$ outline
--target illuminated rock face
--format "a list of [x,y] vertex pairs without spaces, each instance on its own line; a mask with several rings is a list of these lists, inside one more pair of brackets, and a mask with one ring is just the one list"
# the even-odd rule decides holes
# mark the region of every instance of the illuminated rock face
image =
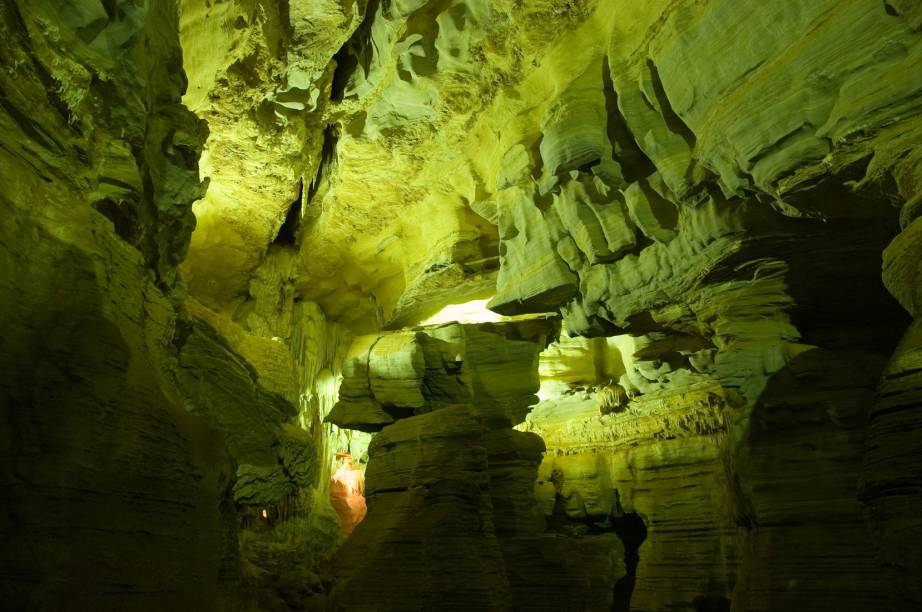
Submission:
[[[915,610],[921,608],[922,263],[922,10],[913,0],[780,2],[637,0],[223,0],[9,0],[0,9],[0,337],[0,460],[5,513],[0,518],[0,600],[13,609],[346,609]],[[338,451],[367,465],[369,514],[331,561],[341,528],[328,489]],[[565,333],[541,354],[544,324],[502,317],[559,312]]]
[[[914,298],[917,238],[908,222],[917,216],[920,120],[917,78],[921,51],[916,10],[897,4],[815,2],[795,10],[721,2],[667,8],[666,3],[582,5],[529,55],[535,70],[487,61],[484,69],[507,80],[458,138],[465,158],[446,176],[438,160],[405,174],[434,185],[439,199],[450,184],[472,209],[498,228],[499,268],[491,307],[504,314],[561,310],[570,335],[600,338],[559,352],[556,382],[524,426],[542,436],[550,449],[540,469],[536,495],[549,523],[579,529],[642,519],[630,609],[855,609],[913,606],[918,597],[907,584],[919,538],[903,513],[919,491],[904,486],[917,466],[909,457],[918,434],[910,331],[885,379],[892,389],[873,399],[882,372],[909,320],[881,286],[880,255],[899,229],[899,217],[908,228],[886,251],[883,281],[904,306]],[[365,152],[376,147],[400,152],[402,132],[374,132],[371,111],[340,143],[343,146],[337,175],[325,198],[345,197],[359,184],[345,152],[356,140]],[[412,142],[418,150],[444,142],[449,125],[426,115],[403,115],[401,130],[414,130]],[[371,31],[374,47],[354,80],[389,79],[376,62],[388,29]],[[443,75],[409,76],[417,91],[438,108]],[[398,106],[383,88],[356,87],[350,95],[382,108]],[[878,557],[882,545],[902,552],[890,555],[893,572]],[[424,377],[419,368],[403,380],[418,389]],[[511,30],[503,39],[534,50]],[[422,45],[417,57],[442,57]]]
[[456,404],[475,403],[483,419],[490,425],[509,427],[521,423],[529,408],[537,399],[534,393],[538,386],[537,365],[538,354],[554,326],[546,317],[510,322],[460,324],[454,323],[399,332],[388,332],[356,338],[345,359],[339,401],[326,419],[340,427],[370,431],[378,431],[402,417],[418,415]]
[[362,470],[354,466],[351,455],[345,454],[345,461],[335,470],[330,479],[330,500],[340,519],[340,528],[343,533],[350,534],[363,519],[367,513],[367,506],[364,495],[364,475]]
[[[545,447],[539,436],[511,429],[525,414],[515,399],[531,396],[538,389],[537,356],[557,327],[555,321],[539,320],[438,326],[357,339],[347,359],[345,389],[364,379],[366,395],[343,395],[329,418],[342,424],[379,430],[369,447],[366,486],[369,514],[335,557],[335,579],[331,596],[338,609],[365,610],[372,600],[380,610],[459,609],[508,610],[610,609],[614,584],[625,575],[623,544],[613,532],[581,537],[547,531],[533,493],[536,470]],[[349,368],[349,359],[366,364],[362,373]]]

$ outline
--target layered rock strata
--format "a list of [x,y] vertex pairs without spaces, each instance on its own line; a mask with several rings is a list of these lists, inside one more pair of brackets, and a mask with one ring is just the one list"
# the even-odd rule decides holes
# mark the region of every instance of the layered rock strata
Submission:
[[[852,265],[852,273],[864,279],[859,292],[851,277],[835,281],[832,267],[812,272],[826,278],[822,298],[812,297],[818,282],[812,275],[806,292],[795,271],[763,261],[749,280],[724,281],[710,288],[708,304],[693,302],[684,307],[717,314],[710,329],[689,326],[598,339],[564,338],[542,357],[542,398],[523,427],[542,436],[549,450],[540,468],[536,494],[546,516],[572,528],[615,524],[635,514],[644,526],[630,603],[631,610],[688,609],[862,609],[880,602],[904,610],[903,595],[888,588],[856,498],[866,429],[877,380],[905,321],[874,282],[877,267],[869,256],[865,265]],[[858,334],[847,324],[859,302],[869,318],[885,311],[889,320]],[[623,390],[617,402],[610,402],[612,386]]]
[[[393,606],[637,610],[914,610],[920,607],[919,428],[922,99],[922,12],[912,0],[788,3],[666,0],[134,1],[6,1],[0,7],[0,297],[2,430],[0,596],[13,609],[297,609],[311,604],[373,609],[386,591]],[[378,432],[369,452],[369,514],[338,557],[332,603],[319,572],[338,541],[338,526],[325,489],[337,450],[364,456],[367,432]],[[487,299],[503,315],[561,312],[567,333],[536,362],[544,322],[407,328],[451,304]]]
[[880,557],[885,564],[890,588],[895,600],[908,609],[922,605],[922,591],[916,578],[922,571],[922,522],[918,511],[922,498],[922,460],[922,341],[922,220],[919,216],[919,192],[915,180],[908,180],[902,185],[904,194],[910,195],[903,207],[901,218],[903,230],[884,251],[884,281],[888,289],[914,317],[886,367],[870,415],[859,493]]
[[[374,396],[343,396],[330,418],[356,427],[364,414],[366,425],[379,430],[371,442],[366,478],[368,515],[335,558],[337,579],[331,595],[337,609],[364,609],[371,600],[382,610],[458,609],[506,610],[513,609],[554,610],[574,606],[584,609],[608,609],[613,596],[612,586],[624,573],[623,547],[614,533],[580,538],[546,532],[531,489],[544,444],[537,436],[510,429],[525,416],[520,406],[500,402],[500,388],[518,398],[537,391],[536,360],[552,329],[546,320],[512,323],[444,326],[378,336],[373,343],[402,349],[377,353],[360,337],[351,354],[362,354],[366,367],[366,387]],[[388,397],[388,409],[369,410],[368,401]],[[390,387],[375,386],[375,380],[387,380],[386,371],[401,383]],[[447,378],[454,378],[454,396],[445,396]],[[442,338],[454,339],[451,352],[437,342]],[[382,425],[382,414],[392,420]],[[427,360],[422,353],[428,340]],[[396,387],[400,394],[386,394]]]
[[195,165],[206,129],[180,102],[185,78],[173,68],[181,64],[175,3],[106,3],[4,2],[0,8],[0,69],[2,146],[0,150],[0,271],[0,323],[3,329],[0,387],[2,485],[0,595],[6,608],[38,610],[215,609],[227,602],[238,581],[234,507],[228,495],[234,468],[219,431],[183,409],[181,392],[167,379],[176,314],[176,266],[183,257],[194,222],[190,205],[202,192]]
[[[890,202],[912,202],[918,175],[919,89],[910,75],[919,67],[920,44],[911,9],[887,5],[819,3],[791,12],[762,7],[743,17],[736,6],[719,2],[679,8],[656,3],[594,15],[580,30],[593,44],[546,57],[545,72],[484,113],[472,147],[489,194],[471,205],[500,232],[500,268],[492,307],[506,314],[561,310],[570,334],[608,337],[575,372],[564,366],[557,393],[533,412],[528,428],[542,435],[549,448],[537,492],[547,516],[561,515],[573,529],[582,521],[602,526],[636,512],[645,524],[630,609],[863,609],[880,605],[911,610],[912,587],[889,589],[884,581],[892,564],[905,581],[914,557],[903,546],[901,560],[877,558],[856,497],[866,431],[871,433],[865,461],[882,469],[862,489],[877,537],[896,532],[915,543],[905,500],[914,497],[907,447],[914,438],[910,340],[904,341],[892,363],[899,384],[888,373],[878,409],[872,409],[873,390],[906,320],[881,290],[878,261],[901,216]],[[914,240],[905,231],[885,255],[885,283],[904,305],[914,291]],[[720,47],[731,23],[745,29],[758,20],[773,33],[728,60],[693,62]],[[901,423],[902,442],[885,443],[888,419]],[[908,203],[902,213],[904,226],[916,210]],[[535,90],[544,93],[544,101],[525,98]],[[606,39],[603,21],[618,35]],[[632,17],[630,31],[619,19]]]
[[[322,452],[294,422],[298,415],[298,369],[285,342],[255,335],[189,299],[177,271],[196,223],[190,205],[205,192],[198,178],[198,159],[208,128],[180,102],[185,89],[176,2],[8,3],[0,7],[2,109],[0,253],[4,375],[0,381],[2,480],[0,596],[9,610],[237,609],[306,596],[321,583],[304,579],[335,543],[339,524],[322,491],[315,495]],[[262,508],[275,528],[253,521]]]
[[417,415],[456,404],[477,403],[483,419],[490,425],[508,427],[520,422],[536,399],[534,392],[538,387],[536,346],[547,341],[550,326],[546,317],[512,323],[451,324],[398,332],[386,332],[355,338],[343,363],[343,380],[339,390],[339,400],[326,419],[340,427],[369,431],[378,431],[402,417]]

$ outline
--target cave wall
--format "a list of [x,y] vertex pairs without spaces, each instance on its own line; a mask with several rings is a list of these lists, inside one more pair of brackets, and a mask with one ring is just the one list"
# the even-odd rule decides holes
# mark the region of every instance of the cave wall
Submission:
[[240,0],[213,3],[191,0],[179,2],[183,67],[190,83],[182,101],[198,116],[208,122],[210,131],[200,165],[201,174],[211,182],[208,193],[192,207],[199,222],[182,269],[191,291],[206,306],[229,313],[250,295],[249,278],[263,263],[272,244],[277,249],[293,249],[293,236],[285,236],[287,217],[296,224],[302,205],[316,188],[325,152],[324,117],[335,66],[330,60],[360,22],[361,4],[328,0],[309,2],[271,2]]
[[626,574],[622,542],[614,533],[564,534],[547,530],[532,489],[545,444],[535,433],[516,431],[539,387],[537,371],[538,354],[556,334],[560,322],[546,317],[502,322],[436,325],[357,338],[347,358],[341,397],[328,419],[343,426],[377,431],[368,449],[365,489],[369,513],[334,557],[329,609],[362,610],[372,606],[380,610],[437,609],[510,610],[610,609],[614,594],[612,586]]
[[904,184],[904,190],[915,189],[916,196],[904,204],[901,217],[902,230],[884,250],[884,281],[888,289],[913,316],[912,322],[900,341],[884,370],[875,401],[870,411],[858,496],[863,505],[871,532],[877,544],[879,556],[887,568],[888,586],[898,602],[908,608],[918,605],[922,598],[917,578],[922,569],[920,550],[922,529],[917,509],[922,493],[919,486],[920,478],[920,406],[922,338],[920,334],[919,312],[922,264],[922,224],[919,217],[920,194],[917,174]]
[[[279,608],[331,601],[360,610],[384,588],[407,610],[474,597],[485,607],[735,610],[914,609],[922,605],[919,508],[920,242],[922,11],[910,0],[791,3],[588,0],[105,2],[7,1],[2,6],[0,127],[3,419],[3,597],[15,607],[50,609]],[[560,312],[566,333],[534,363],[506,370],[459,365],[459,346],[483,359],[505,344],[476,326],[404,331],[447,305],[483,298],[501,315]],[[337,558],[332,588],[319,573],[340,541],[326,488],[337,450],[364,460],[368,446],[369,515]],[[406,542],[405,560],[456,550],[381,580],[375,566]],[[468,580],[463,592],[434,575],[443,566]],[[470,462],[434,476],[423,467],[466,457]],[[429,591],[401,588],[424,573]],[[446,533],[453,520],[478,529]]]
[[81,3],[7,2],[0,7],[2,38],[2,222],[3,431],[2,598],[9,609],[80,610],[161,609],[174,606],[214,610],[236,581],[233,507],[224,503],[234,469],[220,432],[183,410],[177,390],[164,379],[175,315],[176,268],[194,225],[189,204],[203,193],[194,166],[206,129],[178,100],[183,88],[174,4],[111,3],[106,10]]
[[[629,609],[863,609],[879,606],[911,610],[918,602],[908,578],[917,563],[913,519],[894,517],[916,491],[904,488],[914,470],[905,445],[918,437],[912,381],[893,384],[892,374],[910,376],[912,330],[897,350],[875,401],[875,389],[908,320],[880,283],[881,254],[917,197],[918,147],[902,135],[918,133],[918,83],[908,74],[919,67],[917,28],[907,11],[872,3],[814,5],[778,12],[768,6],[741,15],[734,6],[717,2],[665,11],[650,6],[650,24],[641,38],[618,29],[603,60],[561,58],[550,67],[577,77],[551,94],[537,134],[522,128],[525,141],[513,142],[500,130],[495,197],[474,206],[499,226],[502,257],[493,307],[508,314],[561,308],[570,333],[597,336],[628,334],[634,345],[614,351],[628,366],[613,377],[625,396],[615,407],[603,406],[612,378],[569,381],[530,415],[528,429],[542,435],[549,448],[536,489],[548,515],[597,524],[635,512],[646,522]],[[884,278],[894,296],[905,295],[916,266],[901,258],[912,239],[901,235],[884,256]],[[900,560],[876,545],[859,501],[870,497],[876,542],[897,530],[904,538]],[[732,22],[749,29],[762,22],[770,33],[744,50],[720,38],[739,35]],[[900,420],[902,442],[882,442],[883,418]],[[866,490],[869,463],[889,465]],[[736,50],[718,62],[704,59],[720,48]],[[888,83],[886,92],[865,83],[879,78]]]
[[[917,604],[909,580],[919,544],[912,518],[915,420],[913,328],[896,348],[910,321],[918,255],[911,223],[918,214],[920,14],[911,4],[887,2],[818,2],[796,7],[715,2],[572,3],[545,19],[559,29],[521,33],[508,23],[529,24],[527,10],[495,3],[491,20],[479,20],[477,3],[456,3],[435,18],[440,27],[428,34],[419,24],[440,7],[414,3],[406,32],[420,32],[416,53],[396,74],[437,109],[449,104],[451,76],[425,72],[425,60],[446,67],[443,24],[461,13],[496,36],[464,39],[481,59],[481,72],[503,82],[490,96],[453,109],[473,118],[458,131],[440,118],[387,112],[410,98],[386,72],[387,42],[405,12],[383,9],[373,14],[371,33],[343,95],[364,101],[362,123],[349,122],[343,150],[355,139],[370,148],[428,150],[452,136],[465,152],[448,172],[440,159],[410,173],[456,193],[499,232],[499,266],[491,309],[507,315],[561,311],[568,334],[605,340],[564,368],[523,427],[543,437],[548,448],[535,491],[549,525],[564,530],[616,529],[633,515],[643,521],[630,609],[910,609]],[[349,158],[342,157],[332,195],[353,193]]]
[[[286,338],[304,325],[291,300],[264,300],[247,315],[248,326],[268,334],[256,335],[189,298],[177,268],[184,257],[196,222],[191,204],[206,192],[197,165],[209,128],[181,102],[186,89],[179,35],[179,7],[172,1],[98,3],[6,2],[0,8],[3,56],[0,167],[2,302],[2,489],[0,587],[5,608],[39,610],[255,609],[305,597],[321,586],[313,571],[338,543],[338,521],[325,495],[325,432],[309,433],[299,426],[305,360],[319,362],[310,375],[337,362],[335,355],[302,343],[291,349]],[[308,334],[320,336],[328,328],[321,312]],[[255,518],[261,508],[277,529],[269,530]]]

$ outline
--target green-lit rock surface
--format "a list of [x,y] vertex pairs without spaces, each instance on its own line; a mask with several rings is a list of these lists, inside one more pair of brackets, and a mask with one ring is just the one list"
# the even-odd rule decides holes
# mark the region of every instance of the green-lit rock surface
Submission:
[[[922,11],[913,0],[758,2],[751,0],[259,0],[9,0],[0,6],[0,499],[0,598],[10,609],[174,610],[422,609],[730,611],[916,610],[922,606],[920,307],[922,303]],[[330,498],[331,474],[349,463],[349,495],[359,496],[367,473],[368,516],[347,539]]]
[[453,323],[407,331],[361,336],[354,341],[345,360],[339,401],[326,419],[340,427],[369,431],[377,431],[401,418],[424,413],[460,403],[473,403],[487,424],[510,427],[521,422],[536,398],[539,382],[537,372],[538,354],[555,334],[559,323],[545,318],[535,318],[518,321],[466,324]]

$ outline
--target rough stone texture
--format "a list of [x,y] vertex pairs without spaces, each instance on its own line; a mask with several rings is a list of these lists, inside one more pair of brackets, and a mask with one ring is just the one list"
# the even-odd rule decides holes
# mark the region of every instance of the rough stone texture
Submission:
[[[323,567],[339,536],[327,489],[335,452],[351,452],[362,470],[368,437],[324,422],[340,396],[332,421],[379,432],[368,468],[376,499],[341,557],[371,555],[337,567],[335,600],[358,610],[378,605],[367,585],[348,592],[394,550],[418,562],[392,569],[412,578],[385,586],[411,608],[454,604],[463,596],[486,608],[660,610],[913,610],[920,607],[919,328],[922,186],[922,12],[912,0],[786,3],[727,0],[366,0],[62,2],[8,0],[1,7],[0,132],[3,377],[4,536],[4,594],[13,607],[122,609],[326,607]],[[514,336],[522,321],[413,327],[444,308],[486,300],[503,315],[560,312],[567,334],[536,363],[534,335]],[[447,582],[417,560],[429,549],[463,581]],[[532,488],[540,443],[547,447]],[[445,546],[457,535],[467,548]]]
[[294,2],[258,10],[239,0],[216,7],[183,6],[183,38],[193,90],[186,99],[213,126],[206,172],[217,183],[200,205],[200,229],[192,239],[204,254],[187,265],[194,291],[215,308],[236,309],[247,296],[247,280],[276,236],[291,202],[293,234],[284,235],[301,253],[288,281],[301,296],[318,301],[331,316],[367,333],[384,323],[409,324],[448,303],[483,296],[485,278],[501,263],[494,306],[507,310],[552,310],[578,295],[572,309],[584,318],[616,316],[600,285],[614,283],[597,263],[636,255],[665,269],[664,277],[710,265],[734,249],[730,237],[711,234],[706,244],[667,247],[690,212],[677,206],[743,199],[794,217],[826,216],[828,206],[802,195],[825,175],[847,173],[842,181],[859,188],[885,176],[914,173],[919,128],[917,11],[899,3],[819,1],[793,10],[758,6],[750,12],[727,0],[704,3],[556,1],[528,2],[327,2]]
[[[140,251],[164,287],[173,287],[176,267],[184,256],[195,221],[188,204],[203,193],[197,177],[196,163],[207,128],[178,102],[186,86],[184,75],[175,69],[181,59],[176,33],[176,5],[172,2],[156,2],[140,7],[124,2],[84,6],[74,2],[63,8],[52,2],[10,3],[3,7],[4,49],[4,122],[2,127],[8,154],[18,157],[49,183],[62,178],[85,194],[85,201],[111,220],[117,234]],[[4,169],[11,173],[15,167],[8,163]]]
[[[922,218],[912,219],[910,214],[904,214],[901,219],[904,229],[884,251],[883,279],[888,289],[913,316],[914,320],[902,338],[884,372],[870,416],[859,492],[880,557],[889,568],[889,584],[894,602],[908,609],[922,605],[922,592],[917,577],[922,570],[922,519],[918,511],[922,498],[922,460],[919,455],[922,448],[922,318]],[[911,195],[918,182],[900,185],[907,198],[904,213],[918,201],[918,191]]]
[[[318,447],[302,429],[284,423],[297,414],[298,380],[290,349],[284,342],[256,336],[189,299],[176,272],[195,224],[190,205],[204,192],[196,164],[208,129],[179,101],[185,90],[176,3],[168,1],[87,3],[7,2],[0,7],[2,109],[0,271],[2,354],[0,453],[2,457],[0,531],[6,543],[0,556],[0,593],[4,608],[38,610],[238,610],[261,604],[260,589],[276,594],[292,587],[276,583],[288,572],[315,566],[336,544],[338,522],[318,481]],[[245,526],[255,504],[271,504],[273,530],[255,534]],[[261,565],[276,577],[267,585],[252,576]]]
[[183,409],[181,396],[166,376],[175,314],[173,302],[162,292],[175,290],[175,266],[183,256],[193,223],[189,204],[200,194],[195,163],[203,134],[201,123],[178,102],[184,85],[181,72],[174,3],[89,3],[7,2],[0,6],[0,86],[2,90],[0,168],[2,223],[0,242],[2,353],[0,452],[2,458],[0,530],[5,543],[0,558],[0,594],[5,608],[37,610],[157,610],[169,608],[219,609],[226,605],[239,580],[233,510],[228,494],[234,468],[220,433]]
[[[536,496],[549,521],[560,520],[571,529],[589,523],[595,529],[611,524],[625,542],[634,535],[618,522],[635,513],[645,524],[629,602],[631,610],[690,609],[866,609],[883,602],[894,609],[912,609],[886,584],[886,571],[878,562],[855,495],[859,479],[867,414],[871,412],[874,386],[904,321],[874,281],[877,271],[872,258],[837,281],[831,251],[825,251],[808,278],[763,262],[750,279],[718,282],[677,312],[703,312],[711,330],[699,336],[691,325],[634,336],[625,335],[591,340],[565,337],[542,356],[542,400],[523,427],[541,435],[550,449],[539,472]],[[599,396],[613,380],[629,391],[625,405],[606,414],[600,410]],[[847,325],[858,302],[868,318],[887,311],[889,320],[859,333]],[[669,309],[654,311],[654,319],[669,321]],[[837,256],[855,262],[852,251]],[[906,474],[905,464],[891,473]],[[856,290],[855,276],[865,279]]]
[[[237,580],[233,506],[227,494],[234,468],[220,433],[183,410],[177,394],[160,373],[162,355],[169,340],[169,304],[151,284],[143,284],[145,263],[109,230],[103,217],[86,225],[95,228],[98,236],[56,235],[58,225],[40,225],[22,215],[5,218],[3,238],[4,335],[2,401],[3,511],[0,526],[6,543],[0,564],[2,598],[9,609],[154,610],[176,606],[203,609],[219,609]],[[24,232],[42,245],[24,250],[16,235]],[[69,289],[61,297],[62,282]]]
[[557,610],[575,606],[581,609],[609,609],[613,585],[624,573],[622,543],[612,534],[577,539],[560,534],[546,534],[530,488],[544,445],[537,436],[508,429],[486,430],[481,410],[462,404],[399,420],[378,433],[370,446],[366,485],[369,513],[335,558],[336,580],[331,595],[336,610],[366,609],[370,600],[381,610],[475,609],[480,610]]
[[[884,254],[884,283],[911,312],[917,299],[918,235],[914,228],[918,187],[919,82],[920,40],[908,10],[887,4],[819,2],[795,9],[764,5],[741,11],[738,2],[608,5],[583,25],[581,48],[563,45],[544,56],[543,72],[495,99],[470,136],[472,157],[487,192],[473,208],[499,226],[501,256],[494,307],[507,314],[561,309],[570,334],[646,336],[652,343],[622,353],[617,385],[640,396],[599,415],[600,395],[615,384],[598,362],[559,372],[528,423],[560,457],[549,454],[538,489],[547,515],[558,513],[558,497],[569,522],[591,517],[594,526],[630,513],[611,500],[610,482],[656,482],[649,502],[630,485],[616,486],[622,506],[636,508],[648,531],[640,549],[630,609],[865,609],[878,606],[912,610],[919,538],[912,512],[915,441],[919,438],[912,378],[913,331],[888,368],[875,409],[871,394],[905,322],[881,293],[876,263],[900,216],[904,230]],[[599,103],[591,78],[605,91],[610,157],[589,126],[569,129],[572,140],[562,139],[548,118],[562,105],[575,108],[571,118],[595,116]],[[586,221],[604,207],[625,210],[636,233],[620,254]],[[570,193],[579,193],[582,226],[558,204]],[[861,494],[880,548],[873,548],[855,493],[861,476]],[[709,507],[705,524],[685,510]],[[892,211],[891,200],[903,206],[902,216]],[[860,468],[866,431],[865,472]],[[753,26],[771,35],[749,35]]]
[[200,171],[211,183],[205,197],[194,206],[198,224],[183,268],[192,293],[210,307],[217,309],[235,306],[248,297],[248,277],[262,264],[271,243],[289,246],[295,241],[290,228],[282,229],[288,216],[290,225],[297,225],[321,164],[324,139],[322,113],[328,101],[334,66],[330,60],[359,22],[359,5],[329,0],[305,2],[255,2],[248,0],[210,3],[197,0],[181,1],[180,35],[184,51],[183,66],[189,77],[189,89],[183,100],[192,111],[208,122],[210,133]]
[[370,448],[366,484],[369,513],[336,557],[337,574],[346,577],[338,582],[332,593],[338,609],[366,609],[370,600],[384,610],[462,609],[502,610],[511,607],[500,549],[493,529],[485,449],[478,442],[482,434],[482,423],[476,412],[462,406],[402,420],[377,434]]
[[[182,394],[185,410],[203,417],[224,435],[226,447],[237,466],[230,493],[237,510],[242,604],[259,609],[284,609],[322,598],[323,586],[319,573],[339,542],[340,521],[330,502],[330,458],[343,444],[321,421],[330,404],[309,396],[332,392],[322,386],[319,372],[337,363],[336,330],[327,329],[321,311],[308,304],[290,305],[291,344],[278,337],[266,338],[251,332],[189,299],[172,344],[177,353],[177,364],[170,374]],[[304,333],[312,335],[312,344],[301,343]]]
[[[348,425],[380,429],[370,444],[366,480],[368,514],[335,558],[335,581],[331,596],[335,609],[365,609],[373,599],[377,608],[398,610],[461,609],[507,610],[512,609],[556,610],[574,606],[584,609],[608,609],[613,597],[612,585],[625,574],[624,550],[614,533],[576,538],[567,534],[547,533],[532,490],[544,444],[538,436],[509,429],[525,415],[518,403],[538,389],[536,357],[546,344],[557,322],[534,318],[530,320],[464,325],[452,324],[357,339],[350,352],[355,364],[347,367],[343,388],[365,388],[365,397],[343,395],[330,420],[354,419]],[[372,410],[367,407],[380,398],[374,382],[392,376],[401,392]],[[389,417],[383,426],[377,416]]]
[[544,318],[530,320],[462,325],[456,323],[407,331],[362,336],[355,339],[344,362],[339,401],[327,417],[327,421],[342,427],[376,432],[402,417],[420,414],[458,403],[475,403],[483,418],[490,424],[514,425],[522,421],[529,407],[535,400],[534,391],[538,389],[537,366],[538,353],[553,335],[555,324]]
[[363,520],[367,513],[367,505],[365,500],[364,479],[364,473],[362,469],[354,464],[351,456],[345,455],[341,464],[333,473],[330,480],[330,500],[340,519],[340,529],[345,534],[351,534],[355,527]]

